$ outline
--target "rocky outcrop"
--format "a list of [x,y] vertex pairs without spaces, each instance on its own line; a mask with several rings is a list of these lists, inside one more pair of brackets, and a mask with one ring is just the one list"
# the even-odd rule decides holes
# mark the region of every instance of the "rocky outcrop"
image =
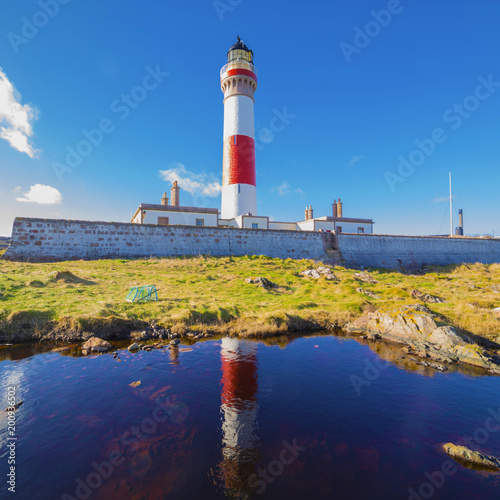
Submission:
[[87,354],[93,352],[107,352],[112,346],[110,343],[98,337],[92,337],[86,341],[82,346],[82,351]]
[[484,468],[494,470],[500,470],[500,460],[495,457],[485,455],[479,452],[468,449],[467,447],[455,445],[451,443],[447,443],[443,445],[444,451],[450,456],[456,459],[460,462],[463,462]]
[[416,289],[414,289],[411,293],[411,297],[424,302],[429,303],[442,303],[446,302],[445,300],[440,298],[441,297],[434,296],[420,291]]
[[354,273],[354,278],[366,283],[375,284],[379,282],[376,280],[366,272],[362,272]]
[[371,298],[376,299],[380,299],[381,297],[370,290],[361,288],[357,288],[356,291],[357,292],[365,295]]
[[255,284],[265,289],[271,289],[276,288],[279,286],[266,278],[261,276],[258,277],[245,279],[245,282],[249,284]]
[[321,266],[316,269],[310,269],[302,271],[299,274],[306,277],[311,277],[315,279],[319,279],[323,276],[328,280],[337,280],[336,276],[335,276],[330,268],[323,266]]
[[406,352],[419,358],[425,358],[427,362],[452,363],[462,362],[482,368],[492,372],[500,374],[500,364],[496,356],[478,345],[465,335],[458,332],[452,326],[444,326],[438,327],[433,317],[429,314],[424,306],[407,306],[397,309],[384,311],[380,310],[362,317],[347,326],[347,331],[353,333],[361,333],[378,334],[383,339],[406,345]]

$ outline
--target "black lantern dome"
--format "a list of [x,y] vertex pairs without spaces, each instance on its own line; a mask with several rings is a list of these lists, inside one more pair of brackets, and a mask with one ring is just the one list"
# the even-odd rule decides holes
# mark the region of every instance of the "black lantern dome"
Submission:
[[228,62],[236,61],[237,60],[242,61],[246,61],[252,63],[253,61],[253,51],[248,48],[238,35],[237,42],[230,48],[228,52],[227,57]]

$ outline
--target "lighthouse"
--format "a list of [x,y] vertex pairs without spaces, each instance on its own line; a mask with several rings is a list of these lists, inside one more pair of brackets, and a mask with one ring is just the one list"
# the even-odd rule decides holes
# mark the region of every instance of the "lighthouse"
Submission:
[[238,36],[238,40],[229,50],[227,54],[227,64],[221,69],[221,88],[224,94],[224,132],[222,198],[221,219],[229,219],[248,214],[257,215],[255,161],[254,94],[257,88],[257,72],[253,63],[253,53]]

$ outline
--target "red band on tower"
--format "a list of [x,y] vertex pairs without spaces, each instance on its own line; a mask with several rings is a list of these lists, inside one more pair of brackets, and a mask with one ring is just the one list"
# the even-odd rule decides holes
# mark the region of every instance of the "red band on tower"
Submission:
[[249,70],[239,68],[237,69],[232,69],[227,71],[227,73],[226,77],[232,76],[235,75],[243,75],[248,76],[252,78],[257,82],[257,78],[256,74]]
[[255,140],[247,136],[241,135],[229,136],[224,143],[223,170],[223,186],[234,184],[247,184],[256,186],[255,163]]

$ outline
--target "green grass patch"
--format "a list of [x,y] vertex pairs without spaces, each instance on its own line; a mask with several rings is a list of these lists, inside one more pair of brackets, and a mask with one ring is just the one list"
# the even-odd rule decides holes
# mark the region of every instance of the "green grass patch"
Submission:
[[[405,275],[395,271],[371,270],[370,275],[378,281],[373,284],[365,283],[352,276],[356,271],[338,267],[333,270],[338,280],[314,279],[299,275],[302,270],[319,267],[320,263],[308,260],[276,259],[263,256],[217,258],[208,256],[164,259],[77,261],[54,263],[23,263],[0,260],[0,331],[4,336],[26,331],[65,327],[85,331],[98,331],[106,328],[118,331],[131,324],[141,325],[153,319],[166,327],[202,329],[259,336],[264,332],[278,333],[293,329],[328,326],[336,322],[341,325],[354,319],[364,312],[419,302],[409,295],[415,289],[444,298],[445,303],[428,305],[441,319],[477,335],[495,338],[499,337],[500,321],[493,309],[500,306],[500,265],[470,265],[435,268],[426,275]],[[158,291],[158,302],[136,304],[124,301],[129,287],[154,284]],[[277,289],[267,290],[244,282],[247,277],[264,276],[278,285]],[[381,298],[375,299],[357,292],[356,288],[370,290]]]

